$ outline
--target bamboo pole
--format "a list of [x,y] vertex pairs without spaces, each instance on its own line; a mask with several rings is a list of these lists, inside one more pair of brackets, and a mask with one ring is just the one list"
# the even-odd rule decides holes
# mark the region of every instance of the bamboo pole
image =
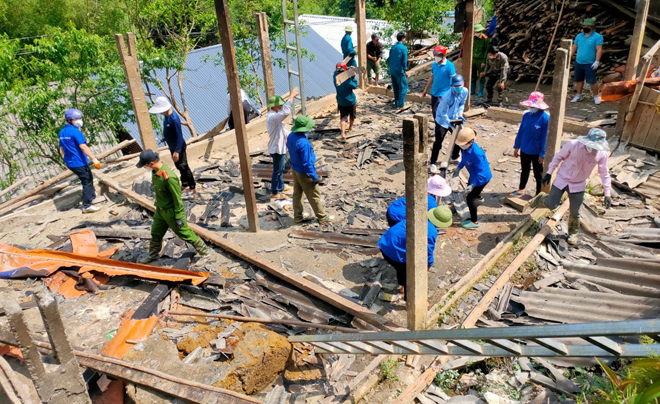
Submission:
[[564,7],[566,0],[563,0],[562,3],[559,14],[548,48],[537,82],[536,86],[534,91],[538,91],[546,67],[553,45],[554,40],[559,26],[562,18]]

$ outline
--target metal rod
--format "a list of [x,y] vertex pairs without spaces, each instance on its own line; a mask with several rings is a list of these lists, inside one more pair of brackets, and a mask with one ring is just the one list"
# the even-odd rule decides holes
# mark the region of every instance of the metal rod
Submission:
[[288,320],[260,319],[262,318],[245,317],[207,313],[202,313],[178,311],[171,311],[167,313],[170,316],[189,316],[225,319],[242,322],[249,322],[269,324],[275,324],[295,326],[301,327],[322,329],[326,330],[355,333],[356,332],[374,332],[365,330],[366,331],[357,330],[352,328],[320,324],[309,323],[300,321]]

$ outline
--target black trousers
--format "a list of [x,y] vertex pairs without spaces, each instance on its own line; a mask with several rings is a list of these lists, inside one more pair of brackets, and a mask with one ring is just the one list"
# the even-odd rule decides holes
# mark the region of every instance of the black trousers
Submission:
[[[436,122],[435,125],[435,139],[432,147],[432,151],[431,155],[430,164],[436,164],[438,159],[439,153],[442,147],[443,142],[447,133],[448,132],[452,132],[452,128],[445,128],[440,125]],[[460,149],[457,145],[453,145],[452,153],[451,158],[457,160],[460,155]]]
[[[487,101],[490,102],[493,100],[494,92],[494,88],[495,84],[499,81],[501,72],[497,72],[495,73],[490,73],[485,76],[486,84],[487,97]],[[501,100],[501,95],[500,98]]]
[[[390,258],[381,250],[381,253],[386,262],[387,262],[395,269],[397,277],[397,281],[399,285],[403,286],[405,289],[407,280],[406,273],[406,263],[402,263],[395,261]],[[407,293],[404,293],[404,301],[407,297]]]
[[193,191],[196,187],[196,183],[192,172],[188,164],[187,159],[186,147],[185,146],[179,154],[179,161],[175,162],[175,166],[178,170],[180,172],[180,176],[182,188],[189,188]]
[[[243,101],[243,107],[245,124],[248,124],[250,120],[250,116],[251,114],[252,108],[250,105],[247,101]],[[233,117],[233,111],[229,113],[228,121],[228,125],[230,130],[233,130],[235,127]]]
[[93,201],[96,197],[95,189],[93,183],[93,176],[91,170],[89,166],[84,166],[82,167],[69,168],[73,173],[77,175],[81,182],[82,186],[82,198],[83,208],[87,208],[91,206]]
[[478,221],[477,210],[477,200],[480,197],[483,190],[487,184],[480,186],[474,187],[471,192],[467,194],[466,198],[466,202],[468,206],[472,222],[476,223]]
[[533,171],[536,184],[536,196],[541,192],[542,184],[542,180],[543,164],[539,163],[539,155],[532,155],[520,152],[521,168],[521,174],[519,190],[524,190],[527,184],[529,177],[530,172],[530,168],[533,167]]

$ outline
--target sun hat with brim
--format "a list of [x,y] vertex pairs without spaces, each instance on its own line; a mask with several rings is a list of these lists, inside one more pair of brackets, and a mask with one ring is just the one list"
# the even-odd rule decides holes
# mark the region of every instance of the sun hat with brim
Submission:
[[155,102],[151,108],[149,109],[149,113],[155,114],[159,114],[168,111],[172,107],[170,103],[166,97],[161,97],[156,98]]
[[434,225],[439,228],[447,228],[451,226],[453,221],[453,215],[450,208],[446,205],[442,205],[428,211],[427,216],[429,221]]
[[351,25],[347,25],[345,28],[345,32],[353,32],[354,29],[353,28]]
[[595,24],[595,18],[586,18],[582,23],[583,26],[594,26]]
[[445,197],[451,194],[452,190],[449,186],[444,178],[439,175],[435,175],[428,179],[427,185],[427,189],[428,193],[440,197]]
[[549,109],[549,105],[544,102],[544,94],[541,92],[535,91],[530,94],[529,99],[524,101],[520,102],[521,105],[529,107],[543,109]]
[[606,151],[610,150],[609,145],[607,141],[607,134],[603,130],[595,128],[591,128],[587,135],[582,137],[578,138],[578,141],[583,144],[587,147],[599,151]]
[[292,132],[307,132],[311,130],[315,124],[315,121],[307,116],[301,115],[301,116],[297,117],[294,122],[294,126],[291,128]]
[[277,95],[272,95],[274,96],[269,97],[267,105],[268,108],[271,108],[284,105],[287,102],[281,96]]
[[486,30],[486,28],[482,25],[479,23],[478,23],[474,25],[474,32],[481,32]]
[[476,134],[473,129],[469,128],[463,128],[458,134],[455,144],[459,146],[463,146],[467,144],[476,138]]
[[137,168],[141,168],[150,163],[155,162],[159,160],[159,158],[158,154],[154,151],[150,149],[146,149],[140,153],[138,162],[136,165]]

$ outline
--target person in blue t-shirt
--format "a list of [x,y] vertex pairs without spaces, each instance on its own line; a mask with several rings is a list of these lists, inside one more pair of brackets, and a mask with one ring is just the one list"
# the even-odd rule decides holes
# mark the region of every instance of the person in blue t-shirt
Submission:
[[348,132],[352,131],[356,115],[356,107],[357,99],[354,90],[357,89],[358,83],[357,76],[352,77],[337,86],[337,76],[347,70],[347,65],[345,65],[340,62],[336,66],[336,70],[332,77],[336,90],[336,98],[340,115],[340,120],[341,138],[342,142],[346,142],[346,123],[349,122]]
[[603,43],[603,39],[602,35],[594,31],[595,22],[595,18],[588,18],[583,21],[583,32],[577,35],[571,48],[571,59],[575,53],[576,59],[574,66],[574,78],[577,93],[570,102],[577,102],[582,100],[582,92],[585,79],[590,86],[594,99],[594,103],[598,105],[601,101],[598,95],[599,87],[597,83],[596,73],[603,51],[602,47]]
[[521,175],[519,189],[510,193],[511,196],[519,196],[523,195],[530,173],[530,166],[533,166],[534,177],[536,181],[536,195],[541,192],[542,185],[543,165],[545,156],[546,142],[548,132],[549,114],[544,111],[550,108],[544,101],[544,94],[536,91],[531,93],[528,100],[520,102],[521,105],[529,107],[529,111],[524,114],[514,144],[514,157],[520,156],[521,162]]
[[83,125],[83,115],[81,111],[77,109],[67,109],[65,112],[65,119],[67,123],[58,135],[60,148],[66,167],[79,177],[82,185],[82,195],[83,213],[92,213],[101,210],[93,205],[93,201],[96,197],[95,189],[93,183],[93,178],[88,159],[92,160],[95,168],[99,169],[102,165],[87,145],[87,141],[80,129]]
[[446,58],[447,48],[440,45],[435,47],[434,52],[434,56],[435,60],[432,64],[432,73],[422,93],[422,97],[426,97],[430,87],[432,111],[432,116],[435,118],[438,105],[442,97],[451,87],[451,78],[456,74],[456,70],[454,64]]
[[176,168],[180,173],[181,186],[184,197],[196,196],[196,183],[192,172],[188,164],[186,152],[187,148],[185,140],[183,136],[181,121],[179,115],[173,110],[172,106],[166,97],[157,97],[154,104],[148,111],[153,114],[160,114],[164,116],[163,125],[163,135],[167,144]]
[[467,168],[469,175],[468,185],[465,191],[466,195],[466,202],[468,206],[471,218],[461,223],[462,228],[473,229],[478,228],[477,204],[484,200],[480,194],[492,178],[492,173],[485,152],[474,140],[476,137],[476,132],[470,128],[465,127],[459,132],[456,143],[462,150],[462,160],[454,171],[453,176],[458,178],[460,171],[463,167]]

